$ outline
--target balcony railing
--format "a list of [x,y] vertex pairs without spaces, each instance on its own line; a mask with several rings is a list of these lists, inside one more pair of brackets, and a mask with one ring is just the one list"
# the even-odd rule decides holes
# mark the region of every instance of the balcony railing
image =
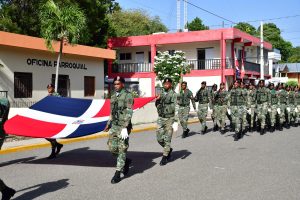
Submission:
[[249,61],[244,61],[244,67],[245,71],[252,71],[260,73],[260,64],[256,63],[248,62]]
[[[206,59],[204,60],[187,60],[187,62],[190,66],[192,70],[206,70],[221,69],[222,63],[222,59]],[[233,60],[229,59],[225,59],[225,67],[228,68],[232,68],[233,66]]]
[[123,63],[121,64],[114,64],[112,67],[112,72],[115,73],[124,73],[141,72],[151,72],[152,68],[151,67],[151,63]]

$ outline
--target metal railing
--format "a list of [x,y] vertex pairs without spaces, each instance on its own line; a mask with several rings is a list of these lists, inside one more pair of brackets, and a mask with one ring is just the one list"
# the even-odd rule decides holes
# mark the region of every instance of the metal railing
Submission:
[[112,67],[112,72],[115,73],[119,73],[142,72],[151,72],[152,70],[151,63],[124,63],[120,64],[114,64]]
[[38,102],[36,101],[11,101],[10,103],[10,107],[13,108],[27,108],[31,106],[36,103]]
[[[221,69],[223,59],[206,59],[204,60],[187,60],[187,62],[190,66],[192,70],[206,70]],[[225,68],[230,69],[228,68],[233,68],[233,60],[231,59],[225,59]]]

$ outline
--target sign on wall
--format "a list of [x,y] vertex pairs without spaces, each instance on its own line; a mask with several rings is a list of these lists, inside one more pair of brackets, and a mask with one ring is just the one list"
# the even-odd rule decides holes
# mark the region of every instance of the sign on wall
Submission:
[[[57,61],[47,60],[42,59],[28,58],[26,62],[28,64],[26,65],[33,66],[50,67],[56,67]],[[67,62],[63,61],[65,62],[60,62],[60,63],[59,67],[61,68],[78,69],[87,70],[87,68],[85,64],[74,62]]]

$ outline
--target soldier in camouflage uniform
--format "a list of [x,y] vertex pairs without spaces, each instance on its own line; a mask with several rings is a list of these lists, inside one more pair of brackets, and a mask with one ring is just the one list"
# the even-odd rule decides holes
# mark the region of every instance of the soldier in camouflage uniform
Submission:
[[286,117],[288,100],[288,94],[286,90],[283,88],[285,87],[283,83],[281,83],[278,88],[279,90],[278,94],[280,103],[280,108],[279,112],[280,120],[279,129],[282,130],[282,126],[285,125],[285,127],[289,129],[289,124]]
[[15,190],[5,185],[5,184],[0,178],[0,191],[2,194],[2,200],[8,200],[12,198],[10,197],[13,197],[16,192]]
[[296,122],[296,127],[299,125],[300,121],[300,95],[299,86],[296,86],[295,89],[295,106],[296,116],[296,120],[295,124]]
[[178,125],[178,115],[177,94],[173,91],[172,84],[172,79],[169,78],[165,78],[163,82],[164,87],[164,91],[159,95],[157,96],[155,104],[157,109],[158,115],[158,119],[157,123],[158,127],[156,133],[158,143],[163,147],[163,155],[161,160],[160,163],[161,166],[166,165],[169,160],[170,160],[173,149],[171,147],[171,143],[173,132],[173,131],[177,131]]
[[270,93],[269,89],[265,87],[264,80],[260,80],[259,82],[259,86],[257,90],[256,96],[257,108],[257,116],[260,123],[259,122],[260,128],[259,126],[260,133],[261,135],[265,134],[266,130],[266,117],[270,103]]
[[181,83],[181,88],[180,93],[179,93],[177,98],[177,102],[179,106],[178,113],[178,117],[183,130],[182,138],[183,138],[187,137],[190,130],[187,127],[188,118],[190,110],[190,102],[191,100],[194,109],[196,112],[196,106],[193,94],[188,88],[187,90],[187,81],[186,83],[185,81]]
[[196,94],[195,99],[195,101],[199,103],[198,106],[198,110],[197,112],[198,118],[200,122],[200,132],[203,136],[206,133],[207,129],[206,123],[206,119],[208,111],[208,104],[210,100],[210,94],[206,87],[206,83],[204,80],[201,84],[201,87]]
[[278,90],[277,92],[274,86],[274,83],[271,83],[270,86],[270,106],[268,110],[269,112],[270,120],[271,124],[270,132],[274,132],[275,131],[275,127],[276,121],[277,111],[280,106],[280,102],[278,98]]
[[235,128],[234,141],[235,141],[239,140],[242,136],[242,123],[243,118],[244,110],[243,106],[247,100],[247,98],[248,97],[244,96],[244,93],[240,87],[240,85],[239,81],[235,81],[233,87],[229,93],[229,101],[228,103],[230,107],[229,111],[230,111],[232,118],[232,122]]
[[243,133],[246,133],[247,131],[247,108],[248,92],[248,88],[247,90],[245,83],[243,81],[240,83],[240,87],[243,93],[243,96],[246,97],[246,101],[243,101],[241,106],[243,110],[242,121],[243,122],[242,125],[242,129]]
[[6,134],[4,130],[4,124],[8,118],[9,111],[10,107],[10,104],[7,98],[3,97],[0,97],[0,151],[1,149],[1,148],[4,142],[6,135]]
[[247,111],[249,115],[249,132],[253,132],[254,128],[256,112],[256,89],[253,83],[250,83],[249,89],[247,95]]
[[220,130],[221,134],[225,134],[225,124],[226,116],[228,101],[228,93],[225,89],[225,83],[221,83],[220,86],[220,88],[214,96],[215,110],[216,121],[218,126],[220,127]]
[[288,119],[291,125],[295,127],[296,116],[295,107],[295,96],[294,87],[291,86],[287,88],[288,94],[288,109],[287,107],[288,111]]
[[217,84],[213,84],[210,94],[211,99],[210,97],[209,107],[212,109],[211,119],[212,117],[213,125],[213,131],[217,131],[218,130],[218,126],[216,118],[216,116],[215,111],[216,113],[215,106],[215,102],[214,97],[215,99],[215,95],[217,92]]
[[134,100],[132,94],[124,88],[125,80],[124,78],[118,76],[118,77],[114,78],[113,84],[114,84],[115,91],[110,100],[110,107],[111,113],[110,118],[104,130],[105,132],[109,131],[108,147],[113,156],[117,157],[117,162],[116,171],[111,181],[112,185],[121,181],[121,171],[124,175],[128,175],[130,165],[131,163],[131,159],[127,158],[126,155],[129,145],[129,135],[132,129],[131,119],[133,114],[133,108],[132,110]]
[[[56,157],[60,152],[62,147],[63,147],[63,144],[58,143],[56,139],[47,138],[46,140],[50,142],[51,144],[51,152],[50,157],[49,155],[47,159],[52,159]],[[60,95],[56,92],[55,91],[54,85],[52,84],[48,84],[47,86],[48,96],[53,96],[60,97]]]

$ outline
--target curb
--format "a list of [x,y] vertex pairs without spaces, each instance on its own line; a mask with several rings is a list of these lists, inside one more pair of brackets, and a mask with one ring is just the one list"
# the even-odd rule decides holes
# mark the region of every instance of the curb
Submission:
[[[0,155],[18,152],[22,151],[26,151],[36,149],[49,147],[51,146],[49,142],[42,142],[44,143],[39,143],[26,145],[22,146],[14,147],[9,148],[0,150]],[[107,133],[98,133],[96,134],[82,137],[78,138],[63,139],[59,140],[60,143],[65,144],[69,144],[78,142],[85,141],[102,138],[107,138],[109,134]],[[154,130],[156,129],[156,125],[152,125],[144,128],[136,129],[131,130],[133,134],[141,132]],[[198,122],[198,118],[197,120],[193,119],[188,122],[188,124],[196,123]]]

